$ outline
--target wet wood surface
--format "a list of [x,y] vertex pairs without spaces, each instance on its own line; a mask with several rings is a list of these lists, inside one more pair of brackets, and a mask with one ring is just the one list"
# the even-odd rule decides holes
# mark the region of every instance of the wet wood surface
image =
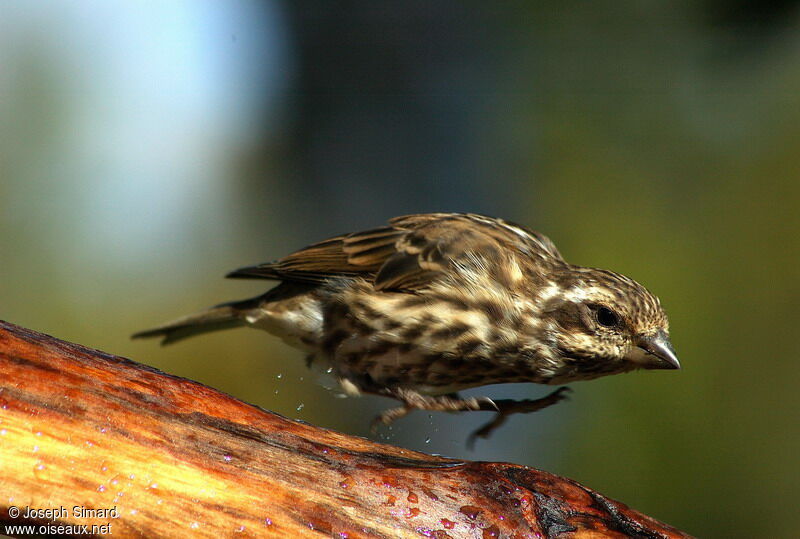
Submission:
[[6,526],[28,524],[53,535],[86,531],[123,537],[216,537],[241,536],[314,537],[519,537],[688,537],[683,533],[570,480],[542,471],[512,464],[453,460],[382,444],[293,421],[248,404],[196,382],[172,376],[126,359],[66,342],[0,320],[0,533],[8,533]]

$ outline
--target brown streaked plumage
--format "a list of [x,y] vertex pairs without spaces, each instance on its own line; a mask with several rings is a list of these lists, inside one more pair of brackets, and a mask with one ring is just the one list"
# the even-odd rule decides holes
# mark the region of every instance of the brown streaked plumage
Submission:
[[162,337],[165,344],[202,332],[246,325],[264,329],[307,351],[311,361],[328,364],[347,393],[365,392],[394,397],[404,404],[377,419],[386,424],[414,409],[455,411],[497,410],[498,418],[476,434],[485,436],[512,413],[534,411],[564,398],[562,389],[536,401],[492,401],[487,398],[460,399],[455,393],[462,389],[495,383],[528,382],[554,385],[633,370],[680,368],[668,338],[668,322],[657,298],[632,279],[610,271],[567,264],[551,241],[541,234],[509,222],[479,215],[438,213],[403,216],[390,220],[388,226],[332,238],[312,245],[276,261],[233,271],[227,277],[281,280],[280,284],[260,297],[223,304],[133,336]]

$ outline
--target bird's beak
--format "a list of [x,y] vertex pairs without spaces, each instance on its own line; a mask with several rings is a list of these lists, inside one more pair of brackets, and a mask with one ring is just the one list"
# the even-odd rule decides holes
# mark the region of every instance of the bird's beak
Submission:
[[647,336],[641,336],[637,341],[637,347],[645,352],[646,365],[643,367],[651,369],[680,369],[680,364],[676,354],[668,336],[665,331],[661,330],[655,334]]

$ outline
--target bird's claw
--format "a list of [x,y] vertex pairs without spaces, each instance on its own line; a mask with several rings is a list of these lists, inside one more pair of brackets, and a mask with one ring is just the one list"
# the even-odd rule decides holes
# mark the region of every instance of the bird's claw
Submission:
[[[493,399],[486,397],[480,397],[476,400],[483,405],[487,405],[492,409],[500,413],[500,409]],[[483,406],[478,406],[480,407],[476,409],[482,410],[487,409]]]
[[568,387],[564,386],[557,389],[546,396],[539,399],[531,400],[522,400],[518,401],[512,400],[490,401],[497,412],[496,416],[490,421],[472,433],[467,440],[467,445],[468,449],[473,450],[476,438],[487,438],[507,420],[508,416],[518,413],[531,413],[550,406],[568,398],[567,394],[572,390]]
[[543,398],[532,400],[500,400],[496,401],[488,397],[473,397],[466,399],[451,397],[432,398],[422,396],[415,392],[405,392],[397,395],[402,401],[404,405],[386,410],[372,420],[370,430],[374,434],[381,425],[387,426],[416,409],[451,412],[470,411],[492,411],[496,413],[495,418],[468,436],[467,444],[468,448],[473,449],[476,438],[488,438],[492,432],[501,426],[506,421],[508,416],[519,413],[531,413],[552,405],[567,398],[567,393],[571,391],[568,387],[560,387]]

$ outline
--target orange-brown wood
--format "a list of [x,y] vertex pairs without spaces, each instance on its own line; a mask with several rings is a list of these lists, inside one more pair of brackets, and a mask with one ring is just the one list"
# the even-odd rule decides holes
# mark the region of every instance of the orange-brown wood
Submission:
[[[68,526],[86,526],[97,535],[109,532],[118,537],[260,536],[409,537],[683,537],[687,535],[565,478],[514,464],[460,461],[409,451],[293,421],[243,402],[198,383],[172,376],[132,361],[0,322],[0,533],[9,533],[8,525],[31,524],[47,532],[76,532]],[[23,517],[28,508],[42,512]],[[81,508],[102,511],[86,515]]]

